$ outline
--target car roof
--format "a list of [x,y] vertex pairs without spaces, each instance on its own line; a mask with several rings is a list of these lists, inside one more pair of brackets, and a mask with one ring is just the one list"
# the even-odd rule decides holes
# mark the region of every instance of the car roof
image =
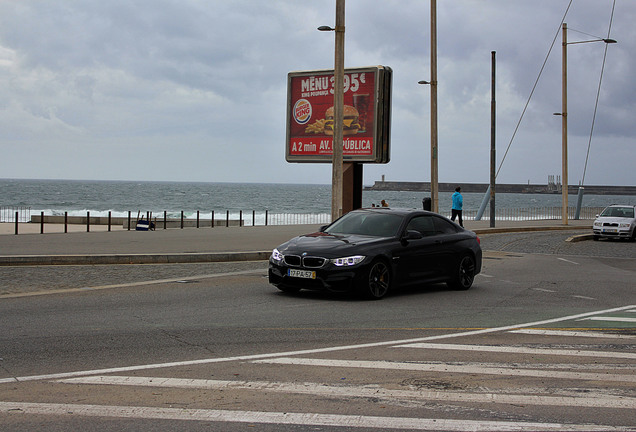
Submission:
[[353,210],[354,211],[363,211],[381,213],[385,213],[397,215],[401,216],[405,216],[415,214],[426,214],[437,215],[436,213],[428,211],[412,208],[402,208],[380,207],[373,207],[369,208],[364,208]]

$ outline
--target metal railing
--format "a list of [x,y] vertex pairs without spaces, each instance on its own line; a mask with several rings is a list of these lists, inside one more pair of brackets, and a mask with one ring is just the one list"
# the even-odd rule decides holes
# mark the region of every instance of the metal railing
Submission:
[[16,217],[18,222],[25,223],[31,221],[31,207],[21,206],[0,206],[0,222],[16,222]]
[[[562,207],[537,207],[535,208],[510,208],[496,209],[495,220],[500,221],[521,221],[558,220],[562,219]],[[600,214],[605,207],[582,207],[579,218],[581,220],[594,220],[598,214]],[[464,210],[462,214],[464,220],[475,220],[478,210]],[[576,211],[576,207],[568,207],[568,220],[574,220]],[[490,212],[488,208],[484,213],[481,220],[486,222],[490,217]],[[450,218],[452,212],[448,211],[444,211],[439,213]]]
[[[147,211],[146,219],[152,221],[155,229],[194,227],[199,228],[206,228],[238,226],[299,225],[306,225],[310,224],[323,225],[331,223],[331,215],[327,213],[271,213],[267,210],[263,211],[228,211],[221,212],[208,212],[203,215],[198,211],[191,217],[186,217],[182,211],[179,217],[170,217],[167,212],[163,212],[162,217],[153,217],[153,213]],[[108,230],[111,231],[111,225],[119,225],[128,230],[135,229],[135,222],[138,218],[133,217],[130,211],[126,217],[111,217],[111,212],[106,216],[91,216],[89,211],[85,216],[68,216],[66,211],[63,216],[48,216],[43,212],[32,217],[30,207],[1,206],[0,211],[0,222],[11,222],[15,224],[15,234],[19,232],[18,224],[32,222],[40,225],[40,233],[44,233],[44,224],[63,225],[66,234],[68,225],[84,224],[88,233],[91,225],[108,225]],[[562,207],[537,207],[535,208],[505,208],[496,210],[495,221],[520,221],[561,220]],[[605,207],[582,207],[579,220],[593,220]],[[478,210],[464,210],[463,215],[463,220],[475,220]],[[569,220],[574,220],[575,208],[569,207]],[[490,219],[489,208],[482,217],[482,222]],[[450,210],[439,213],[450,218]]]

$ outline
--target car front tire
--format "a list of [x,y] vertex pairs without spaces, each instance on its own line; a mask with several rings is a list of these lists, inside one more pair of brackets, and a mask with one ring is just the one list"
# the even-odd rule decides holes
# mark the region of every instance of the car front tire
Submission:
[[391,287],[392,279],[391,271],[389,265],[383,260],[380,259],[373,262],[370,266],[365,279],[362,285],[362,293],[367,299],[378,300],[384,297],[389,291]]
[[456,266],[451,279],[447,284],[450,288],[457,290],[468,290],[472,285],[474,281],[476,264],[475,266],[475,259],[470,255],[463,255]]

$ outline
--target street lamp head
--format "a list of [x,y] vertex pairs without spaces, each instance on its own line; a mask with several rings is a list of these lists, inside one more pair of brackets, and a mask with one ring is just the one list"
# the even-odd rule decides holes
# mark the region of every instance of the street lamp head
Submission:
[[317,28],[320,31],[335,31],[335,28],[333,28],[329,26],[321,26]]
[[617,42],[617,41],[613,39],[603,39],[603,43],[604,42],[608,44],[618,43]]
[[431,82],[423,80],[419,81],[418,80],[418,84],[431,84]]

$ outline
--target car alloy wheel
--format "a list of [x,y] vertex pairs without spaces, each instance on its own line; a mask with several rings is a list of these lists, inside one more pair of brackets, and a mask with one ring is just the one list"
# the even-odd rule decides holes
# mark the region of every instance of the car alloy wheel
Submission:
[[391,278],[390,269],[386,263],[382,260],[377,260],[371,264],[368,274],[366,289],[364,293],[369,299],[382,299],[388,292],[391,285]]
[[452,280],[448,282],[449,287],[459,290],[468,290],[472,285],[474,280],[475,272],[475,262],[474,258],[470,255],[464,255],[460,260]]

